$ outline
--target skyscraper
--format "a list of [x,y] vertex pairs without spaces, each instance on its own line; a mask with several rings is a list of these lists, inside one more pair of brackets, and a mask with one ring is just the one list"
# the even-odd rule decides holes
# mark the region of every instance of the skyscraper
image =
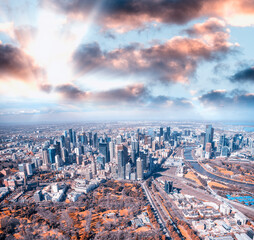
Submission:
[[108,147],[108,143],[99,143],[99,152],[103,155],[105,159],[105,163],[108,163],[109,161],[109,154]]
[[73,138],[72,129],[69,129],[69,137],[71,142],[73,142]]
[[143,167],[143,159],[139,158],[138,158],[136,162],[137,176],[137,180],[143,180],[144,176],[142,175],[144,174]]
[[160,127],[160,137],[164,136],[163,135],[163,127]]
[[125,179],[125,164],[124,153],[123,149],[119,149],[117,152],[118,164],[118,178],[121,179]]
[[94,133],[93,138],[93,147],[96,148],[97,148],[98,141],[97,134],[98,133]]
[[56,148],[52,146],[48,149],[49,156],[49,160],[51,164],[54,163],[55,163]]
[[109,141],[109,148],[110,158],[110,162],[113,162],[115,157],[115,144],[112,140],[110,143]]
[[49,163],[49,157],[48,150],[47,149],[43,149],[42,153],[43,163],[44,165],[48,165]]
[[212,128],[212,125],[206,125],[206,137],[205,144],[208,143],[212,143],[213,142],[214,128]]

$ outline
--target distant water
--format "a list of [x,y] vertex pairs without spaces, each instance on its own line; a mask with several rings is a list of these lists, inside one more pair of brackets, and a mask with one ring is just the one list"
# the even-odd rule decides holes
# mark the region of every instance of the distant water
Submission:
[[244,131],[249,132],[254,132],[254,127],[244,127],[244,129],[243,127]]

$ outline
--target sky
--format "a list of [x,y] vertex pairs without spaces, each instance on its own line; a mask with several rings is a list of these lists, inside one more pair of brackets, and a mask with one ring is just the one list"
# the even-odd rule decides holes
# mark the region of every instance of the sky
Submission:
[[81,121],[126,120],[193,120],[216,121],[252,121],[254,116],[254,0],[248,0],[79,0],[0,0],[0,123],[17,122]]

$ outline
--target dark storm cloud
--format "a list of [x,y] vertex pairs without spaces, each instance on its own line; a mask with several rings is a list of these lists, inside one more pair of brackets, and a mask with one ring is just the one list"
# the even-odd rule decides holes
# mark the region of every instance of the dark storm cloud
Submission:
[[207,93],[206,93],[199,97],[199,101],[205,106],[223,107],[232,108],[232,109],[236,108],[240,108],[244,107],[249,108],[254,108],[254,93],[247,93],[246,91],[242,90],[236,90],[238,89],[228,92],[224,90],[213,90]]
[[[170,82],[188,82],[190,77],[194,76],[199,63],[203,61],[211,61],[218,60],[227,56],[227,54],[233,52],[233,46],[228,41],[229,35],[223,27],[223,23],[216,19],[210,19],[206,22],[201,24],[194,25],[193,29],[204,36],[210,37],[208,42],[202,38],[175,37],[162,44],[156,44],[150,47],[146,48],[140,44],[133,44],[107,52],[102,52],[99,45],[96,43],[81,45],[74,54],[73,57],[75,68],[80,74],[93,70],[97,70],[102,69],[121,74],[128,74],[133,73],[140,74],[154,80],[158,80],[165,83]],[[217,25],[221,24],[221,28],[215,28],[221,30],[218,32],[210,33],[210,28],[212,24]],[[208,31],[206,25],[210,26]]]
[[91,70],[95,68],[96,67],[100,66],[104,59],[104,57],[99,45],[97,44],[99,43],[91,43],[89,44],[84,44],[80,46],[74,54],[73,57],[73,61],[74,61],[76,65],[76,69],[78,69],[82,72],[86,72]]
[[21,50],[11,45],[5,45],[0,43],[0,77],[3,78],[7,78],[5,77],[12,78],[16,78],[23,81],[29,81],[33,78],[34,79],[39,76],[44,74],[43,70],[37,66],[36,65],[31,57],[27,55]]
[[[72,1],[60,0],[41,0],[43,5],[65,13],[72,18],[81,19],[86,19],[94,9],[99,9],[98,13],[97,22],[107,29],[114,29],[120,32],[124,32],[130,30],[144,27],[148,23],[154,21],[159,23],[184,24],[194,19],[201,17],[208,17],[208,16],[229,18],[231,16],[228,10],[230,8],[234,10],[232,14],[254,14],[254,5],[253,1],[247,0],[238,1],[232,0],[226,0],[222,1],[218,0],[143,0],[76,0]],[[213,26],[210,30],[214,30]]]
[[50,0],[43,0],[42,2],[44,6],[48,6],[63,12],[74,18],[84,18],[88,17],[90,12],[97,7],[101,10],[99,14],[98,22],[107,28],[117,28],[121,31],[123,31],[143,26],[146,22],[154,21],[172,23],[183,24],[196,17],[198,17],[203,4],[204,0],[191,0],[193,1],[185,0],[176,1],[168,0],[109,0],[105,1],[97,0],[92,1],[90,0],[77,0],[73,1],[57,0],[52,1]]
[[243,82],[250,82],[254,83],[254,67],[250,67],[238,72],[229,79],[233,82],[245,83]]

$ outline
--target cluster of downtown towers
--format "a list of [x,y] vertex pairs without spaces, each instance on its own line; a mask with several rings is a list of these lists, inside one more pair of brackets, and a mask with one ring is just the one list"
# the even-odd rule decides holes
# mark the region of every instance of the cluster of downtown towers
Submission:
[[[76,164],[81,165],[85,155],[89,152],[91,163],[95,163],[99,169],[105,169],[105,164],[111,164],[114,168],[118,179],[142,180],[145,176],[150,174],[156,167],[159,156],[155,154],[157,150],[167,148],[173,145],[176,146],[180,143],[180,138],[181,134],[177,132],[170,133],[170,127],[162,128],[162,126],[157,132],[152,129],[147,131],[138,129],[136,131],[126,132],[115,137],[108,136],[104,133],[100,138],[96,132],[82,132],[78,134],[71,129],[67,131],[57,139],[52,139],[44,144],[42,152],[43,160],[43,165],[53,170],[58,170],[65,165],[76,163]],[[148,148],[144,146],[150,146]]]

